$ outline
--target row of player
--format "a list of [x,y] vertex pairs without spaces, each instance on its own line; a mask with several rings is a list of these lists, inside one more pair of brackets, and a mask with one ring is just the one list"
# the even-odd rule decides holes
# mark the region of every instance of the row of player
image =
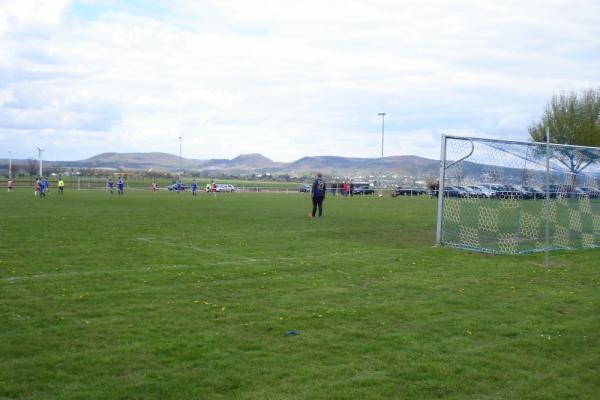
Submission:
[[[35,179],[34,190],[35,197],[44,198],[49,191],[50,183],[47,177],[40,177]],[[119,196],[124,195],[125,183],[121,177],[118,177],[116,184],[112,178],[108,179],[106,187],[111,195],[114,194],[115,187]],[[218,185],[213,179],[211,182],[206,184],[206,192],[211,192],[228,191],[233,192],[235,188],[231,185]],[[178,194],[188,189],[186,187],[181,181],[179,181],[167,187],[168,191],[174,191]],[[64,194],[65,181],[60,176],[57,183],[57,185],[59,194]],[[198,184],[194,178],[191,184],[191,190],[194,197],[198,191]],[[9,178],[7,182],[7,189],[10,193],[14,188],[14,184],[13,180]],[[153,181],[151,188],[154,193],[159,189],[156,181]]]
[[[312,203],[313,207],[309,217],[314,219],[318,208],[318,216],[321,217],[323,210],[323,202],[325,198],[327,188],[320,172],[318,173],[310,189]],[[43,177],[38,177],[35,182],[35,197],[44,198],[48,192],[50,184],[47,178]],[[117,192],[119,196],[123,196],[125,184],[122,178],[119,177],[116,184]],[[206,186],[206,190],[216,194],[217,190],[217,185],[214,180]],[[64,192],[65,181],[60,177],[58,181],[58,193],[62,195]],[[115,184],[112,178],[107,181],[107,188],[112,196],[114,192]],[[191,185],[192,193],[195,196],[198,190],[198,184],[194,178]],[[178,194],[184,191],[186,187],[180,182],[176,182]],[[8,190],[10,193],[13,189],[13,182],[10,178],[8,181]],[[157,192],[158,188],[156,181],[153,181],[152,186],[153,192]]]

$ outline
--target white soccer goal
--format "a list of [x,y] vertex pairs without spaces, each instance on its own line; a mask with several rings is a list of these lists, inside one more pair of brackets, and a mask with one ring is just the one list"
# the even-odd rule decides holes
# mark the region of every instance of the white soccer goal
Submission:
[[438,211],[437,244],[441,245],[497,254],[514,254],[557,249],[568,249],[600,247],[600,148],[498,140],[468,137],[442,136],[439,187]]

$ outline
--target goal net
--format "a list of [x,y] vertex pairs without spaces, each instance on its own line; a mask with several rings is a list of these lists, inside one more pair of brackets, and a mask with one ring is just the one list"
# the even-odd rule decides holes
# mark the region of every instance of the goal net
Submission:
[[443,136],[442,141],[439,187],[437,241],[441,245],[497,254],[516,254],[547,250],[587,248],[600,247],[600,148],[509,141],[467,137]]

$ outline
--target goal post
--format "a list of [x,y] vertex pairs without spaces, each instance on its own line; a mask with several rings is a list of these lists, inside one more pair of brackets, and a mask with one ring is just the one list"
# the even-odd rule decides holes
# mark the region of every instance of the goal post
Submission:
[[600,247],[600,148],[539,143],[443,135],[441,141],[436,240],[438,245],[499,254],[517,254],[548,250]]

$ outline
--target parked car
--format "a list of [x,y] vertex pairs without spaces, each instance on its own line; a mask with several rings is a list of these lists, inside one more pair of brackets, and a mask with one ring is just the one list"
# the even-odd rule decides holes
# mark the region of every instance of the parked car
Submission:
[[352,190],[353,195],[372,195],[375,193],[374,189],[373,189],[368,186],[357,186],[359,187],[355,187],[353,191]]
[[[584,194],[584,190],[577,190],[571,186],[563,185],[552,184],[548,186],[550,198],[563,198],[576,197],[580,194]],[[545,193],[546,193],[546,186],[544,186],[539,189]]]
[[588,197],[589,195],[589,193],[588,193],[581,188],[577,187],[574,187],[569,193],[569,197]]
[[299,191],[304,193],[308,193],[311,192],[312,188],[311,185],[307,184],[306,184],[299,186]]
[[482,198],[482,197],[486,197],[482,189],[478,187],[473,185],[469,185],[469,186],[464,187],[467,188],[471,191],[473,197]]
[[235,191],[235,187],[233,185],[229,184],[217,184],[216,187],[216,191],[219,192],[233,192]]
[[460,191],[460,197],[470,198],[475,197],[479,197],[478,192],[477,192],[473,189],[467,186],[455,186],[453,187]]
[[524,198],[531,199],[541,199],[545,198],[545,193],[541,190],[537,188],[530,186],[522,186],[521,188],[524,193]]
[[563,187],[559,185],[552,184],[547,187],[545,186],[541,187],[541,190],[545,193],[549,192],[548,193],[550,198],[565,197],[566,197],[566,193]]
[[499,196],[499,192],[503,190],[503,185],[497,184],[493,184],[487,183],[485,184],[481,184],[477,186],[479,186],[493,192],[494,194],[493,198],[494,197],[498,197]]
[[483,186],[473,185],[467,187],[471,188],[479,197],[490,198],[492,198],[496,196],[496,192],[494,190],[487,188]]
[[585,187],[579,188],[584,192],[591,198],[600,198],[600,190],[599,190],[595,188]]
[[461,193],[465,193],[455,187],[451,186],[446,186],[448,187],[444,187],[444,197],[461,197]]
[[524,186],[518,185],[507,185],[506,187],[507,191],[511,196],[511,197],[519,199],[532,199],[533,197],[533,193],[525,188]]
[[520,188],[510,185],[502,185],[497,188],[496,192],[498,197],[506,199],[522,199],[526,197],[524,197],[524,193]]
[[391,195],[394,197],[398,196],[402,196],[409,195],[407,196],[421,195],[426,193],[426,189],[425,188],[413,187],[409,187],[397,186],[395,189],[394,193]]

